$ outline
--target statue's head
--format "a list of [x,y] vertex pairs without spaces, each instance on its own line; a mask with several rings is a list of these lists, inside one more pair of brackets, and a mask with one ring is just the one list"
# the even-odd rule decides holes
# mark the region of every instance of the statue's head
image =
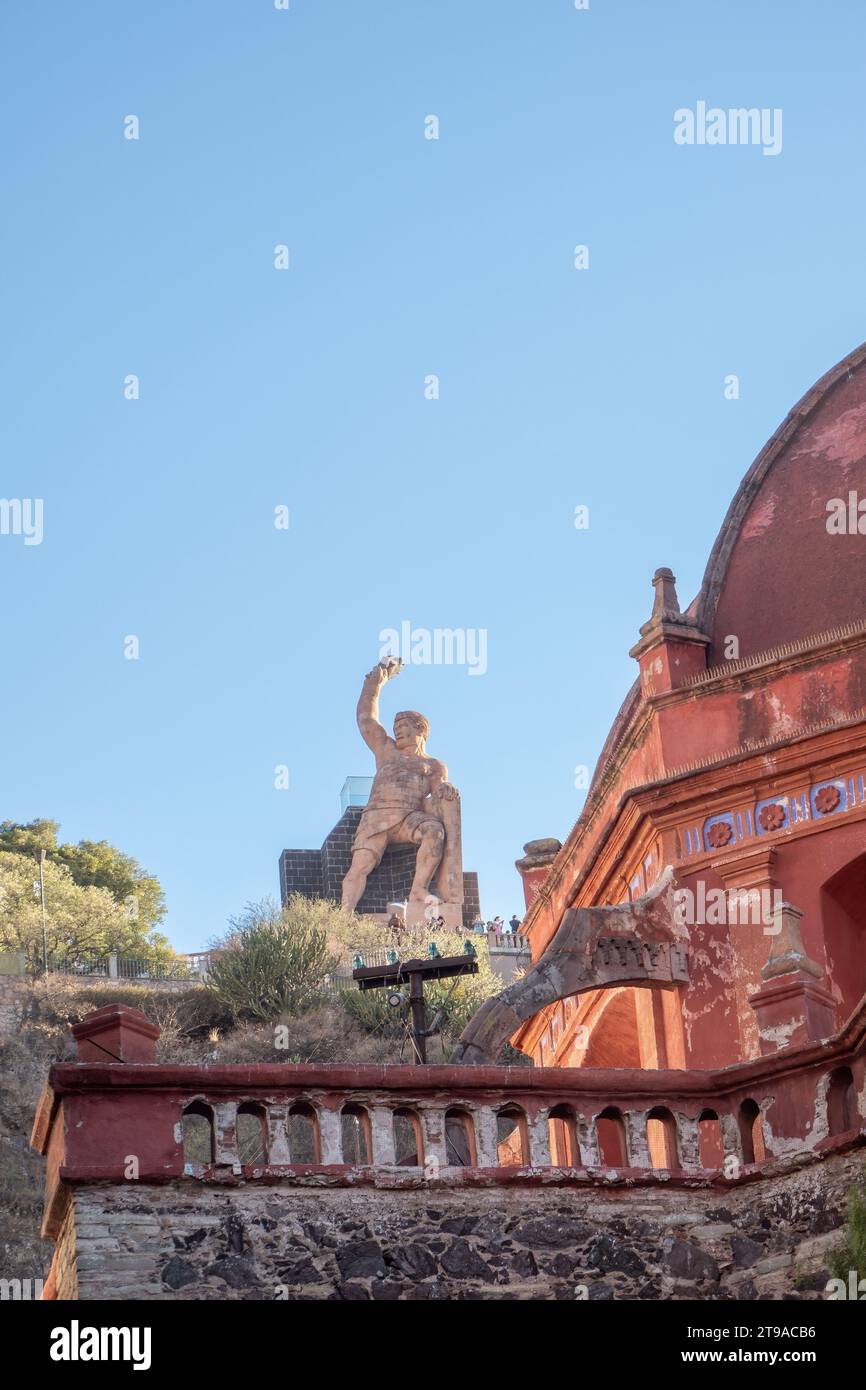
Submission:
[[429,724],[426,718],[416,711],[401,711],[395,715],[393,727],[395,743],[400,751],[423,752],[426,740],[429,736]]

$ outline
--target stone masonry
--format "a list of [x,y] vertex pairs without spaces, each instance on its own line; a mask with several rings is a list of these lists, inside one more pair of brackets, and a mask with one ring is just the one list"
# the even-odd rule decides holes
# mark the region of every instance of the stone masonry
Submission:
[[418,1189],[322,1187],[320,1181],[217,1187],[189,1179],[163,1184],[96,1184],[75,1189],[60,1233],[54,1277],[60,1299],[265,1300],[502,1300],[809,1299],[826,1297],[827,1253],[838,1242],[849,1188],[865,1170],[861,1150],[777,1166],[759,1182],[725,1191],[711,1184],[697,1190],[598,1188],[499,1186],[482,1189],[423,1183]]
[[64,1299],[400,1300],[789,1299],[826,1297],[829,1255],[840,1240],[849,1192],[865,1177],[866,1002],[838,1036],[716,1072],[575,1068],[302,1064],[182,1065],[155,1062],[159,1028],[137,1009],[110,1004],[71,1026],[79,1057],[52,1065],[34,1120],[31,1145],[47,1159],[43,1235],[57,1242],[45,1297]]

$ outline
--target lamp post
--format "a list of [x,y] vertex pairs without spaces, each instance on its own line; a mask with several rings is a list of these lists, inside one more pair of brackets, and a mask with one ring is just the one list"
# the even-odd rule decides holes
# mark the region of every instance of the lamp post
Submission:
[[47,974],[47,931],[44,878],[44,867],[46,856],[46,851],[43,847],[38,850],[40,877],[40,895],[42,922],[43,953],[43,971]]
[[413,1025],[412,1032],[416,1064],[426,1064],[426,1039],[435,1029],[426,1029],[425,1008],[423,986],[425,981],[478,973],[477,954],[471,941],[464,942],[464,954],[444,957],[440,954],[435,942],[429,942],[427,957],[400,961],[394,952],[388,952],[389,959],[384,966],[366,966],[360,951],[353,958],[353,977],[362,991],[378,988],[393,988],[408,981],[410,987],[409,998]]

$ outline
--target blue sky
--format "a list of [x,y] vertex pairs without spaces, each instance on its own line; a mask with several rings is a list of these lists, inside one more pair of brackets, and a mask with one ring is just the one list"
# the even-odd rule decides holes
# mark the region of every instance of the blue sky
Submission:
[[[636,667],[627,654],[651,608],[653,569],[672,566],[684,607],[694,594],[727,504],[749,462],[805,388],[865,337],[863,69],[866,11],[858,0],[826,6],[782,0],[592,2],[588,13],[566,0],[293,0],[287,13],[265,0],[166,0],[33,6],[18,0],[2,7],[3,184],[2,497],[45,499],[42,545],[0,535],[4,644],[2,819],[58,818],[64,839],[109,838],[159,876],[169,897],[168,935],[181,950],[205,945],[246,902],[276,892],[280,849],[318,845],[336,819],[343,777],[373,770],[353,721],[358,689],[386,627],[486,629],[489,670],[411,666],[386,693],[383,712],[420,707],[431,719],[430,751],[445,760],[463,796],[465,866],[479,870],[484,914],[509,916],[522,899],[513,863],[526,839],[567,833],[582,807],[573,768],[593,763]],[[672,113],[698,103],[783,109],[783,148],[676,146]],[[740,400],[725,400],[725,374],[740,376]],[[575,244],[589,246],[589,270],[573,269]],[[123,398],[127,374],[140,376],[140,400]],[[275,245],[289,246],[290,269],[274,270]],[[424,399],[424,377],[440,376],[440,399]],[[590,506],[589,530],[573,528],[576,505]],[[139,116],[140,140],[123,138],[126,115]],[[273,527],[277,505],[291,508],[288,532]],[[124,659],[126,636],[139,637],[140,659]],[[273,786],[278,764],[289,767],[289,790]],[[440,120],[439,140],[423,138],[429,114]]]

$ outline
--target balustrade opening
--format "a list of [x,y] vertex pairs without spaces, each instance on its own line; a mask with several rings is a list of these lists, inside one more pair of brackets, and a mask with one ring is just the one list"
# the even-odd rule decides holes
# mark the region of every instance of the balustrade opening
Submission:
[[525,1166],[529,1163],[529,1151],[526,1118],[522,1110],[515,1106],[506,1106],[497,1112],[497,1162],[500,1167]]
[[446,1162],[447,1166],[471,1167],[476,1166],[475,1135],[471,1115],[458,1107],[452,1107],[445,1112],[445,1134]]
[[564,1104],[555,1107],[551,1110],[548,1119],[548,1132],[551,1161],[554,1166],[569,1167],[580,1166],[575,1113],[570,1106]]
[[420,1120],[416,1112],[408,1108],[399,1108],[394,1111],[393,1128],[395,1159],[398,1166],[423,1166],[423,1144]]
[[762,1113],[756,1102],[750,1098],[743,1101],[740,1107],[738,1119],[744,1162],[748,1164],[765,1162],[766,1156]]
[[187,1171],[193,1166],[207,1166],[214,1162],[214,1127],[212,1110],[202,1102],[192,1102],[184,1109],[181,1125],[184,1166]]
[[831,1074],[827,1096],[828,1118],[829,1135],[839,1135],[859,1127],[859,1121],[853,1075],[849,1067],[839,1067]]
[[292,1164],[315,1165],[321,1162],[318,1122],[315,1110],[307,1102],[296,1102],[291,1106],[288,1116],[288,1129],[290,1160]]
[[238,1108],[237,1123],[237,1145],[239,1158],[242,1165],[255,1165],[267,1163],[267,1133],[265,1112],[262,1106],[252,1103],[244,1103]]
[[597,1116],[596,1127],[600,1155],[603,1165],[611,1167],[628,1167],[628,1154],[624,1121],[621,1111],[616,1107],[608,1107]]
[[372,1150],[371,1127],[369,1116],[364,1107],[351,1103],[343,1106],[341,1113],[341,1149],[343,1162],[354,1166],[369,1165],[373,1162]]

